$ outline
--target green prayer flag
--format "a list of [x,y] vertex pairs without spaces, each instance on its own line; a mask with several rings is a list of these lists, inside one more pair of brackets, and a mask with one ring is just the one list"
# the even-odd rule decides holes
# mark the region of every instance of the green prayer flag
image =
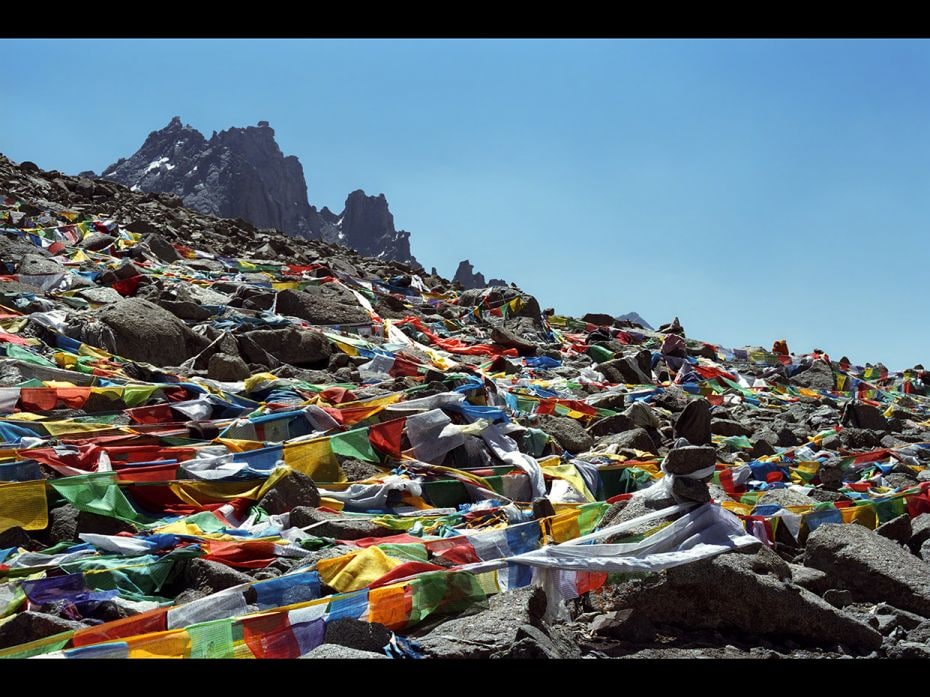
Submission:
[[374,463],[380,463],[380,459],[371,446],[369,439],[369,428],[362,428],[331,436],[330,442],[333,453],[338,456]]
[[47,483],[79,510],[116,518],[131,522],[146,522],[146,517],[137,512],[118,486],[116,472],[98,472],[57,479]]

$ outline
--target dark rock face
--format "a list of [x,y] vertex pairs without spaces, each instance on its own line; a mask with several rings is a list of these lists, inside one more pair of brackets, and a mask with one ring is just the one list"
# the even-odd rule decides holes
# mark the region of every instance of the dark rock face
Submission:
[[[369,256],[420,266],[410,252],[408,232],[396,230],[384,195],[368,196],[361,190],[350,193],[342,215],[335,215],[325,207],[319,211],[309,203],[303,168],[296,156],[284,156],[275,140],[275,133],[266,120],[255,126],[228,129],[214,134],[208,139],[190,125],[183,125],[179,117],[174,117],[166,127],[150,133],[141,148],[129,158],[121,159],[104,170],[100,178],[112,180],[138,191],[171,194],[192,209],[224,218],[243,219],[257,227],[275,229],[290,235],[341,243]],[[134,232],[151,232],[141,227]]]
[[395,230],[393,215],[390,213],[385,195],[367,196],[363,190],[356,190],[347,197],[344,210],[340,218],[339,242],[356,250],[361,254],[383,259],[391,259],[419,267],[420,265],[410,253],[409,232]]
[[182,199],[185,205],[196,210],[227,218],[244,218],[259,227],[274,228],[289,234],[310,237],[319,232],[322,221],[309,204],[302,166],[295,156],[285,157],[275,141],[273,129],[264,121],[255,127],[233,128],[215,134],[208,140],[198,131],[174,117],[165,128],[150,133],[143,145],[135,154],[106,168],[100,176],[143,191],[175,194]]
[[473,266],[470,261],[466,259],[460,262],[452,279],[453,283],[460,283],[464,289],[469,289],[481,288],[493,286],[507,286],[507,282],[501,279],[491,279],[486,281],[482,273],[475,271]]

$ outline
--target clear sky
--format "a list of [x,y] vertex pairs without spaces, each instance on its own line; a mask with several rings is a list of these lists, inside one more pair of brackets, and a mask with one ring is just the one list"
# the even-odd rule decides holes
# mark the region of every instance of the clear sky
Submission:
[[562,313],[637,311],[655,326],[678,314],[689,336],[729,346],[764,345],[784,336],[796,353],[817,347],[859,363],[882,360],[894,370],[930,360],[930,325],[926,322],[930,199],[930,42],[919,40],[480,40],[1,40],[0,53],[0,152],[17,161],[29,159],[47,169],[101,171],[121,156],[128,156],[175,115],[205,133],[270,120],[283,152],[299,156],[308,179],[310,203],[341,211],[347,193],[357,188],[387,196],[397,227],[412,231],[412,251],[422,263],[450,277],[460,259],[469,258],[486,276],[510,279]]

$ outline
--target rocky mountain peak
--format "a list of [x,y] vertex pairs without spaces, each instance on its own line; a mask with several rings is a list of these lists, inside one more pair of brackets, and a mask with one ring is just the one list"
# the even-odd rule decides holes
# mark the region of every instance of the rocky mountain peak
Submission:
[[360,189],[349,194],[342,214],[337,215],[325,207],[320,212],[309,203],[304,171],[298,157],[284,154],[275,140],[275,132],[268,121],[260,120],[255,126],[235,127],[212,133],[209,139],[175,115],[165,127],[150,133],[140,149],[129,158],[123,158],[106,168],[101,176],[139,191],[175,194],[191,209],[227,218],[241,218],[260,228],[276,229],[287,234],[341,244],[368,255],[420,266],[411,253],[408,232],[396,230],[385,195],[369,196]]
[[508,286],[507,282],[501,279],[491,279],[486,281],[482,273],[475,271],[471,262],[467,259],[460,262],[452,279],[454,283],[459,283],[463,288],[468,289],[483,288],[493,286]]

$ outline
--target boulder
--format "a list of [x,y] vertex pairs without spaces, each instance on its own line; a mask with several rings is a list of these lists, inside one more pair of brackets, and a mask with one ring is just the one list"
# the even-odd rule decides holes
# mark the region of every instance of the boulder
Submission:
[[678,475],[690,474],[699,470],[714,466],[716,462],[716,449],[711,446],[686,446],[670,450],[666,456],[664,466],[668,473]]
[[807,645],[831,647],[841,644],[859,649],[872,650],[881,647],[882,637],[878,632],[833,607],[816,595],[792,582],[790,569],[786,572],[784,562],[764,546],[755,554],[734,552],[675,567],[640,581],[632,581],[614,589],[615,609],[630,608],[656,625],[668,625],[689,631],[698,630],[730,631],[745,634],[750,641],[758,641],[758,637],[782,640],[789,639]]
[[826,524],[817,528],[807,539],[804,564],[825,572],[862,602],[887,602],[899,608],[930,618],[930,565],[910,553],[897,543],[859,525],[851,524],[846,525]]
[[814,390],[827,391],[832,391],[835,386],[834,376],[831,366],[823,361],[818,360],[813,362],[808,369],[792,376],[788,381],[793,385]]
[[875,531],[877,534],[905,545],[911,538],[913,533],[911,524],[911,520],[908,514],[904,513],[885,523],[877,527]]
[[384,654],[352,648],[336,644],[323,644],[313,649],[299,658],[305,659],[382,659],[389,660],[388,656]]
[[116,535],[123,532],[135,532],[134,528],[129,524],[119,519],[84,511],[80,511],[70,504],[66,504],[53,509],[49,513],[49,524],[46,535],[50,545],[65,541],[72,542],[79,542],[79,533],[88,533],[108,535]]
[[310,293],[294,290],[285,290],[278,293],[276,304],[276,311],[280,314],[297,317],[315,325],[329,325],[365,323],[370,321],[370,317],[367,311],[357,305],[344,304],[325,296],[321,293]]
[[594,439],[581,425],[577,420],[566,417],[550,417],[540,417],[540,428],[554,438],[564,450],[574,454],[587,451],[594,445]]
[[[242,336],[249,341],[239,343],[240,356],[253,363],[265,363],[263,352],[269,354],[279,361],[297,366],[314,367],[325,367],[328,363],[331,352],[329,342],[318,332],[301,330],[292,327],[283,329],[249,331]],[[252,344],[261,350],[256,352]]]
[[543,620],[547,602],[545,592],[539,587],[527,587],[513,591],[503,592],[491,597],[488,609],[477,614],[447,620],[421,636],[416,636],[416,640],[427,657],[434,658],[478,659],[497,658],[556,658],[563,657],[565,649],[561,649],[551,637]]
[[122,357],[159,366],[179,365],[206,347],[209,341],[194,332],[170,312],[149,301],[135,298],[125,298],[100,310],[97,316],[109,330],[100,333],[97,345]]
[[272,515],[288,512],[297,507],[301,506],[314,508],[320,505],[321,501],[319,492],[312,478],[301,472],[293,470],[276,482],[274,486],[267,491],[258,503],[263,510]]
[[333,538],[340,540],[354,540],[369,537],[383,537],[393,535],[395,531],[377,525],[363,518],[350,517],[342,514],[336,514],[305,506],[298,506],[290,511],[290,525],[295,527],[304,528],[314,525],[308,532],[317,536]]
[[210,357],[208,365],[208,376],[212,379],[224,382],[234,382],[243,380],[247,378],[251,375],[251,371],[243,359],[238,356],[233,356],[223,353],[215,353]]
[[218,562],[197,558],[187,560],[185,571],[185,581],[189,588],[200,591],[207,595],[245,583],[249,583],[253,580],[247,575]]
[[635,423],[629,417],[624,414],[616,414],[601,419],[590,425],[587,430],[592,436],[599,437],[619,433],[630,430],[636,427]]
[[629,431],[604,437],[598,441],[598,447],[615,445],[620,449],[633,449],[655,453],[657,448],[654,442],[645,429],[640,428],[636,428]]
[[377,653],[381,653],[384,648],[392,639],[393,633],[380,623],[371,623],[349,618],[341,618],[326,623],[324,644],[335,644],[358,650]]
[[82,623],[39,612],[29,611],[24,611],[16,614],[10,619],[0,625],[0,649],[16,646],[65,632],[78,630],[86,627]]
[[685,438],[693,445],[709,445],[712,439],[710,406],[705,399],[695,399],[686,406],[679,416],[674,427],[674,438]]

